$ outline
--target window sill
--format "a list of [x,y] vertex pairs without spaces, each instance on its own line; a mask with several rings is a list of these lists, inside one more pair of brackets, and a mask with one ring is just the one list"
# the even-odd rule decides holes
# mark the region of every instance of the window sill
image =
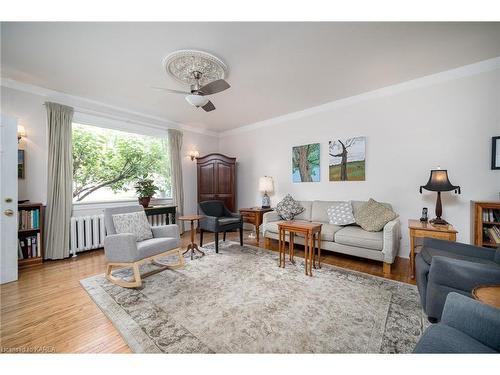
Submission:
[[[114,207],[125,206],[133,204],[139,204],[137,199],[129,199],[125,200],[115,200],[111,201],[91,202],[77,202],[73,203],[73,213],[77,213],[83,211],[100,211],[106,208]],[[152,199],[150,205],[164,205],[173,203],[173,198],[158,198],[156,199]]]

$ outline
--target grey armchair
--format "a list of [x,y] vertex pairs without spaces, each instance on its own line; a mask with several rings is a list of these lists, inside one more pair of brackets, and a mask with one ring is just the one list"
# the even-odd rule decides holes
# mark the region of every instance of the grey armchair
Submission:
[[[104,246],[106,261],[106,270],[105,275],[108,280],[122,287],[132,288],[141,286],[142,282],[142,278],[164,270],[168,268],[172,269],[182,267],[184,262],[180,246],[180,238],[178,226],[174,224],[161,226],[151,227],[153,238],[142,241],[137,241],[136,236],[131,233],[117,233],[113,221],[113,215],[120,214],[144,211],[143,207],[139,205],[120,207],[104,209],[104,221],[107,234],[104,240]],[[121,268],[132,268],[134,276],[134,281],[129,281],[113,276],[112,273],[114,267]],[[161,267],[158,269],[141,275],[139,271],[139,265],[149,262]],[[157,260],[168,255],[177,255],[179,260],[177,264],[165,264]]]
[[219,232],[223,232],[223,240],[226,240],[226,232],[232,230],[239,229],[240,239],[240,245],[243,246],[243,220],[239,214],[230,212],[224,204],[223,201],[213,200],[199,203],[199,212],[207,217],[200,221],[200,247],[203,243],[203,231],[215,232],[215,245],[216,253],[218,253]]
[[414,349],[414,353],[500,353],[500,310],[459,294],[453,292],[448,294],[444,308],[441,322],[428,327]]
[[421,252],[416,257],[416,279],[422,306],[430,321],[435,322],[440,320],[447,295],[451,292],[456,292],[470,297],[473,288],[481,284],[500,284],[500,250],[495,250],[459,243],[429,238],[425,238]]

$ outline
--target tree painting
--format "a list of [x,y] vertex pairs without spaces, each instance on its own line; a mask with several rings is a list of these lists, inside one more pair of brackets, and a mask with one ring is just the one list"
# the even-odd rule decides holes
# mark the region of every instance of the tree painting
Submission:
[[354,138],[339,139],[329,142],[329,181],[365,181],[365,137],[352,137]]
[[320,144],[318,143],[300,146],[296,146],[292,148],[292,176],[293,182],[320,182]]

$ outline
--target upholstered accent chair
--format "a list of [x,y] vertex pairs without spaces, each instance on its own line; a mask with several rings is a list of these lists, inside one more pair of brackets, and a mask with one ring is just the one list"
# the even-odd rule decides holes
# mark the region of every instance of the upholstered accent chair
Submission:
[[430,321],[435,322],[440,320],[447,296],[451,292],[456,292],[470,297],[473,289],[478,285],[491,284],[500,284],[500,249],[496,250],[448,241],[424,237],[422,250],[416,257],[416,280],[422,306]]
[[414,353],[500,353],[500,310],[477,301],[457,293],[453,292],[448,294],[444,307],[441,322],[428,327],[414,349]]
[[218,253],[219,232],[223,232],[223,240],[226,240],[226,232],[239,229],[240,239],[240,245],[243,246],[243,221],[241,215],[229,211],[223,201],[215,200],[199,202],[199,208],[200,214],[205,215],[204,219],[200,221],[200,247],[203,243],[203,233],[206,231],[215,233],[215,245],[216,253]]
[[[108,208],[104,210],[104,221],[107,234],[104,240],[104,246],[106,261],[106,270],[105,275],[108,280],[120,286],[128,288],[140,287],[142,284],[142,278],[164,270],[178,268],[184,266],[184,259],[181,251],[180,244],[181,244],[178,226],[174,224],[170,225],[156,226],[151,227],[152,238],[138,241],[136,235],[132,233],[117,233],[112,215],[117,215],[144,211],[143,207],[139,205],[112,208]],[[132,268],[135,280],[129,281],[113,276],[112,273],[114,267],[119,268]],[[141,275],[138,266],[142,264],[150,262],[160,267],[157,269]],[[178,262],[174,264],[165,264],[157,260],[170,255],[178,255]]]

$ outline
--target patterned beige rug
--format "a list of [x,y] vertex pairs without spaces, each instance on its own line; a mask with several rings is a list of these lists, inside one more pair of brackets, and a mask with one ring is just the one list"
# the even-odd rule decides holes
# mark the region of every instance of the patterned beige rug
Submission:
[[220,243],[219,255],[214,253],[213,244],[204,247],[208,255],[189,261],[184,269],[168,270],[146,278],[141,289],[126,289],[110,284],[102,274],[80,281],[95,302],[114,324],[134,352],[149,353],[407,353],[412,351],[425,325],[425,318],[421,310],[417,290],[414,286],[324,264],[312,277],[305,277],[302,258],[296,258],[296,265],[287,264],[285,269],[279,268],[277,253],[247,245],[241,246],[231,242]]

